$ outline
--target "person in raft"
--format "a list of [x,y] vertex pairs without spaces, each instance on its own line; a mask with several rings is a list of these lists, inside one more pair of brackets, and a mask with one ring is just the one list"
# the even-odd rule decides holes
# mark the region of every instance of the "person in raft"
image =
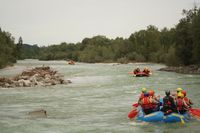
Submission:
[[159,96],[157,97],[156,98],[154,90],[151,90],[147,93],[149,93],[149,97],[151,102],[151,106],[152,110],[157,111],[159,111],[160,107],[160,102],[159,98],[160,100]]
[[176,103],[177,107],[177,109],[178,113],[182,114],[186,113],[189,109],[189,107],[185,101],[184,98],[184,94],[181,92],[180,91],[177,95]]
[[147,89],[146,88],[142,88],[141,91],[140,98],[139,96],[138,105],[144,97],[144,93],[147,93]]
[[144,73],[149,74],[150,74],[150,70],[149,69],[145,67],[143,71]]
[[166,96],[163,98],[163,108],[160,110],[165,113],[163,114],[166,115],[167,115],[173,112],[177,112],[177,108],[173,97],[171,96],[170,95],[170,91],[165,91]]
[[190,108],[191,108],[191,105],[193,105],[193,102],[191,101],[192,100],[187,97],[186,98],[186,94],[187,94],[185,90],[183,90],[182,93],[184,95],[183,99]]
[[157,106],[154,105],[157,105],[157,102],[154,98],[154,93],[153,91],[147,92],[146,88],[142,88],[142,92],[140,97],[138,101],[138,103],[141,107],[143,111],[146,115],[151,113],[155,112],[155,110]]
[[172,94],[172,95],[176,101],[178,93],[182,93],[183,89],[181,88],[177,88],[175,93]]
[[134,68],[134,72],[133,70],[134,74],[140,73],[138,72],[141,72],[138,66],[135,70]]

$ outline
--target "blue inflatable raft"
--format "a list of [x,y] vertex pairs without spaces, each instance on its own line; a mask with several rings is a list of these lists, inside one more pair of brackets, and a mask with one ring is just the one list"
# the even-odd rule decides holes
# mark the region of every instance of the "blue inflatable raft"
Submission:
[[175,122],[179,122],[183,123],[189,121],[190,117],[191,116],[187,113],[184,114],[172,113],[168,115],[163,115],[165,114],[161,111],[159,111],[146,115],[145,115],[143,111],[140,108],[139,113],[137,117],[138,120],[148,122],[165,122],[170,123]]

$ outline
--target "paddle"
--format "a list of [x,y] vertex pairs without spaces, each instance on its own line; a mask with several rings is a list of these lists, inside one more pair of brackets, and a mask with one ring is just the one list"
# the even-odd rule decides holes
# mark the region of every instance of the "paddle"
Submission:
[[131,112],[129,112],[128,116],[131,120],[132,119],[136,117],[138,113],[137,109],[132,110]]
[[132,106],[137,108],[139,105],[138,103],[134,103],[133,105],[132,103]]
[[191,108],[189,109],[197,112],[200,112],[200,109],[198,108]]
[[134,72],[128,72],[128,74],[134,74]]
[[128,116],[131,120],[132,119],[136,117],[138,113],[137,108],[139,105],[138,103],[135,103],[131,105],[136,108],[134,109],[130,112],[129,112]]
[[192,115],[198,117],[196,118],[200,118],[200,109],[194,108],[190,108],[189,110]]

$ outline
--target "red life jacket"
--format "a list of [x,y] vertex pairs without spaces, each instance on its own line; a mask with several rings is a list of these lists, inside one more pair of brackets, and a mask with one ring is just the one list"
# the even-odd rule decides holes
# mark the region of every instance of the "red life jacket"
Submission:
[[141,106],[142,106],[143,109],[150,109],[151,108],[151,104],[149,98],[150,97],[145,97],[141,100],[143,101]]
[[140,98],[143,99],[144,97],[144,93],[141,93]]
[[179,98],[177,100],[177,109],[179,110],[183,110],[184,102],[183,104],[183,99]]

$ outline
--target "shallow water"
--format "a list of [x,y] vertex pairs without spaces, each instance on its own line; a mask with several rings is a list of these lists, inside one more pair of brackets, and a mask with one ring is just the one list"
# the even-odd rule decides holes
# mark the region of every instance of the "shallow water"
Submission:
[[[58,133],[73,132],[77,133],[88,132],[94,133],[111,132],[122,132],[129,133],[138,132],[142,133],[147,132],[164,133],[183,132],[181,133],[195,132],[199,132],[200,128],[199,126],[200,122],[194,119],[184,125],[177,123],[170,124],[158,123],[146,123],[134,121],[130,121],[127,117],[128,112],[131,110],[131,104],[137,101],[140,92],[140,88],[144,87],[155,90],[157,95],[163,96],[165,90],[173,90],[178,87],[181,87],[188,91],[188,96],[192,99],[195,104],[195,107],[200,107],[200,93],[199,89],[200,85],[200,75],[186,75],[168,72],[164,72],[156,71],[160,68],[165,66],[158,64],[122,64],[118,65],[114,64],[102,64],[104,63],[94,64],[78,63],[75,65],[69,65],[64,61],[49,61],[23,60],[25,61],[20,61],[13,67],[0,70],[0,76],[4,76],[8,77],[13,76],[19,73],[23,70],[32,68],[36,66],[48,65],[55,69],[64,76],[64,78],[72,81],[72,84],[66,85],[59,85],[47,87],[12,88],[7,89],[2,87],[0,90],[0,133]],[[133,77],[127,73],[137,66],[143,68],[147,66],[153,70],[153,75],[150,77]],[[43,109],[47,110],[48,118],[32,118],[27,115],[27,112],[38,109]]]

